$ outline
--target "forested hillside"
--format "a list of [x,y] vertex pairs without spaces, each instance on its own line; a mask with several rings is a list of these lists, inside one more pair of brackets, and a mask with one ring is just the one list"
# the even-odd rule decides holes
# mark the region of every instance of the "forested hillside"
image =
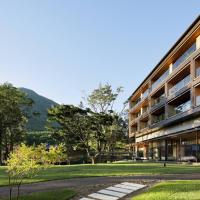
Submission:
[[27,94],[27,97],[33,100],[33,104],[32,107],[28,108],[27,107],[28,114],[28,118],[27,129],[30,130],[37,131],[41,131],[45,129],[45,126],[47,118],[47,110],[51,107],[55,105],[57,105],[57,103],[49,99],[38,94],[32,90],[25,88],[20,88],[20,90]]

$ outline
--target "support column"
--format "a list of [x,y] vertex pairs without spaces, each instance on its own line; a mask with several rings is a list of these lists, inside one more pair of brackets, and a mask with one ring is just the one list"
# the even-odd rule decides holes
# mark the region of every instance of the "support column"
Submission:
[[159,143],[159,158],[160,162],[162,159],[162,154],[161,156],[162,148],[162,140],[160,140]]
[[[167,110],[169,110],[167,102],[165,100],[165,119],[167,119],[169,114],[169,111]],[[168,84],[166,81],[165,86],[165,99],[167,99],[168,95]]]
[[182,142],[180,137],[179,142],[179,160],[181,163],[181,142]]
[[135,144],[135,155],[137,159],[138,156],[138,144]]
[[198,132],[196,130],[196,162],[198,162]]
[[144,159],[147,159],[147,144],[144,144],[143,155]]
[[165,143],[165,161],[169,160],[168,159],[168,147],[167,144],[168,146],[167,140],[166,138]]
[[[191,61],[190,70],[190,76],[192,83],[193,81],[194,80],[196,75],[195,62],[194,60]],[[191,87],[190,96],[191,96],[190,100],[191,98],[191,108],[193,109],[194,108],[196,104],[195,93],[195,88],[193,87]]]

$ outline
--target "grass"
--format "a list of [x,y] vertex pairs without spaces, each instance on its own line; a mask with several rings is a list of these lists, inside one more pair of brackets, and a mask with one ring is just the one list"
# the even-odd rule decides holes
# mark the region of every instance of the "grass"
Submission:
[[200,180],[193,180],[189,181],[169,181],[161,183],[160,183],[156,185],[146,192],[133,198],[135,200],[180,200],[199,200],[200,198]]
[[[26,183],[38,182],[52,180],[66,179],[70,178],[85,177],[110,176],[120,176],[137,175],[141,174],[145,175],[164,174],[173,174],[196,173],[200,173],[200,166],[185,165],[171,164],[167,164],[167,167],[163,168],[163,164],[157,163],[116,163],[114,164],[98,164],[94,165],[86,164],[82,165],[60,166],[53,166],[41,172],[35,178],[25,180]],[[0,167],[0,186],[8,185],[8,182],[6,174],[6,167]]]
[[19,200],[66,200],[70,199],[75,196],[75,192],[70,190],[64,189],[58,189],[54,190],[45,192],[39,192],[33,193],[29,195],[24,195],[19,198]]

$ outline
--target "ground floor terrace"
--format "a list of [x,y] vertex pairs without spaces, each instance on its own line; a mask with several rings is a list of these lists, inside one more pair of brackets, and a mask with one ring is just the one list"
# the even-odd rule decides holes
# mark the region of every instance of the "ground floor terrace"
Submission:
[[194,132],[180,133],[179,133],[163,137],[163,138],[154,139],[147,141],[136,143],[135,148],[136,153],[136,157],[141,159],[148,160],[178,161],[183,162],[185,161],[200,162],[200,131],[192,131]]

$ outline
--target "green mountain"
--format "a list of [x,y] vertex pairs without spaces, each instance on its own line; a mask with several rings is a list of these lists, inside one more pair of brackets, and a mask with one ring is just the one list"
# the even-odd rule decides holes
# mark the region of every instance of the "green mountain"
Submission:
[[36,131],[41,131],[45,130],[45,128],[47,117],[47,110],[53,106],[58,105],[57,103],[49,99],[38,94],[32,90],[25,88],[19,88],[22,92],[26,93],[27,97],[33,100],[33,104],[29,109],[29,107],[26,109],[28,113],[28,117],[27,130]]

